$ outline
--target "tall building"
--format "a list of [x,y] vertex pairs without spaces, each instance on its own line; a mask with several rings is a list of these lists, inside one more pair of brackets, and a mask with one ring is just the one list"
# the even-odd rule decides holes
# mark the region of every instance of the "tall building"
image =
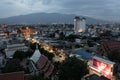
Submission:
[[86,19],[84,18],[83,17],[80,21],[80,26],[82,30],[82,32],[85,32],[86,28]]
[[75,33],[84,32],[86,28],[86,22],[85,18],[81,18],[80,20],[79,16],[76,16],[74,19],[74,31]]

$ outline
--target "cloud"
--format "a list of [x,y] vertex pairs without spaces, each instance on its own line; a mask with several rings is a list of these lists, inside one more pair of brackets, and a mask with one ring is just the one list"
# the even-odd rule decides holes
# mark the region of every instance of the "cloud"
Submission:
[[97,18],[106,19],[115,18],[119,19],[120,13],[119,15],[120,11],[120,0],[0,0],[0,8],[1,14],[0,12],[0,17],[6,17],[18,15],[22,15],[31,13],[42,12],[46,12],[50,13],[52,12],[65,13],[69,14],[73,13],[71,14],[83,15]]

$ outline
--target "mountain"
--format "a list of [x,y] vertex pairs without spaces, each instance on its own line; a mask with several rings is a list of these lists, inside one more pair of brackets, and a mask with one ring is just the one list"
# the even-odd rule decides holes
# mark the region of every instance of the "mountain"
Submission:
[[[7,24],[39,24],[37,23],[42,24],[57,23],[73,23],[73,20],[76,15],[72,14],[67,14],[53,13],[31,13],[33,14],[24,15],[16,16],[5,18],[1,18],[0,20],[0,24],[6,23]],[[79,17],[85,17],[86,19],[87,24],[103,23],[104,23],[108,22],[106,21],[101,20],[88,17],[82,16]]]

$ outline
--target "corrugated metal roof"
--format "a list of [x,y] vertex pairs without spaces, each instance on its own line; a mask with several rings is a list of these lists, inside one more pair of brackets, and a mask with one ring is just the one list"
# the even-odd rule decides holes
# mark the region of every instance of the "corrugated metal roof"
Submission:
[[80,49],[78,50],[77,50],[73,53],[76,54],[82,57],[82,58],[89,59],[93,56],[92,54],[84,51]]

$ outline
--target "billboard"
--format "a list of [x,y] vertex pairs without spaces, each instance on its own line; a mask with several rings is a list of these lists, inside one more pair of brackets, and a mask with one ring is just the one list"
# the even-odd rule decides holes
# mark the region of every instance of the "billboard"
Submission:
[[109,79],[111,79],[113,75],[113,69],[114,63],[111,62],[103,59],[101,58],[93,57],[91,60],[90,66],[89,67],[100,74],[101,75],[102,75],[108,78]]

